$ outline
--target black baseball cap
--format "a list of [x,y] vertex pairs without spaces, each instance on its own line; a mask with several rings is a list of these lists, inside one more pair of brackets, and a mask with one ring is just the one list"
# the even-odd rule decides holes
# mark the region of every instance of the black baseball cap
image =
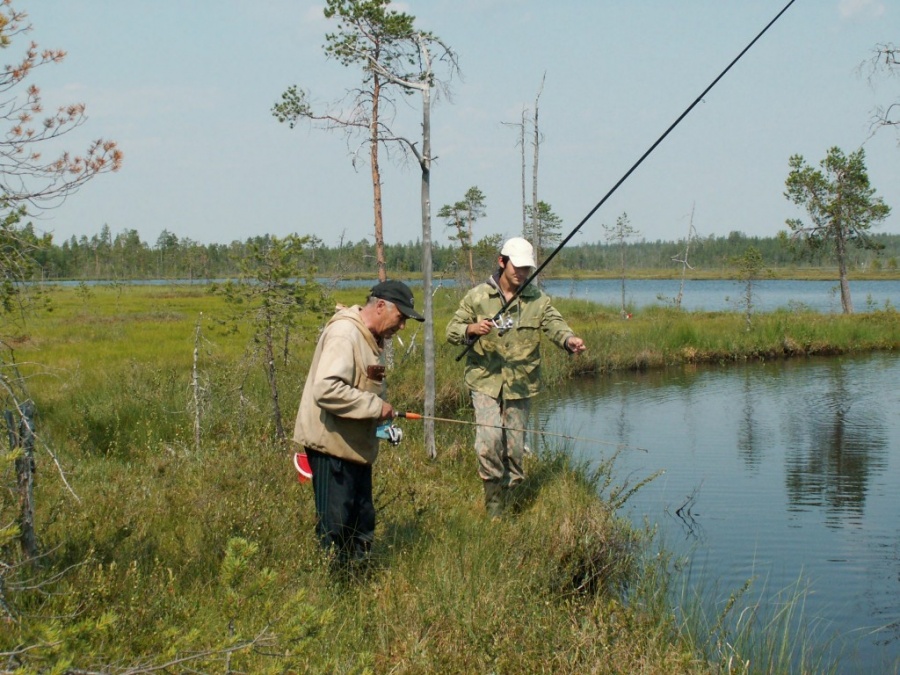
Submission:
[[402,282],[394,280],[387,280],[374,285],[371,290],[370,296],[392,302],[404,316],[422,322],[426,319],[414,309],[414,299],[413,294],[407,285]]

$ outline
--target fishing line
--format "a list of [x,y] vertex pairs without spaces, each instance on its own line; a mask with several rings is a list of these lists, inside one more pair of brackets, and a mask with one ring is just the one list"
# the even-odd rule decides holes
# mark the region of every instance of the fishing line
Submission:
[[[504,301],[501,308],[494,317],[495,322],[504,313],[506,309],[537,276],[582,227],[609,198],[630,176],[657,147],[681,122],[692,110],[725,75],[746,53],[780,18],[796,0],[790,0],[783,8],[700,94],[678,117],[665,131],[640,157],[587,214],[550,254],[518,288],[508,300]],[[457,362],[470,350],[477,340],[477,336],[456,358]]]
[[[415,420],[432,420],[432,421],[484,427],[514,431],[518,430],[500,425],[494,425],[454,419],[429,416],[411,412],[395,412],[393,416]],[[519,429],[519,431],[555,437],[575,441],[580,441],[597,444],[634,449],[644,452],[649,452],[645,448],[596,439],[575,436],[532,429]]]

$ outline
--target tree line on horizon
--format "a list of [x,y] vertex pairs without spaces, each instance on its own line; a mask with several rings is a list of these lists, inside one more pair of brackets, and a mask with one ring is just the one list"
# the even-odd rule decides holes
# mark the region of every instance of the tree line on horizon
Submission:
[[[131,280],[172,279],[201,281],[236,277],[254,247],[264,246],[278,238],[267,234],[225,244],[203,244],[164,230],[153,244],[143,241],[136,230],[126,230],[114,237],[105,225],[97,235],[68,238],[60,244],[47,243],[34,253],[33,281],[86,280]],[[620,271],[623,255],[627,271],[679,269],[687,241],[643,240],[635,241],[601,241],[565,246],[545,270],[546,275],[570,276],[603,271]],[[826,252],[818,252],[799,260],[778,236],[758,237],[734,231],[725,236],[713,235],[691,239],[689,265],[696,270],[733,270],[737,259],[751,246],[759,252],[764,267],[775,269],[787,267],[830,267],[834,259]],[[372,242],[367,238],[330,247],[311,235],[304,238],[304,264],[324,278],[375,277],[378,271]],[[468,280],[469,253],[478,275],[482,277],[493,272],[501,242],[499,235],[490,235],[479,241],[470,251],[456,242],[431,245],[435,277]],[[880,250],[858,249],[851,252],[850,268],[859,271],[896,270],[900,259],[900,234],[872,234]],[[422,241],[384,245],[385,265],[391,277],[422,274]]]

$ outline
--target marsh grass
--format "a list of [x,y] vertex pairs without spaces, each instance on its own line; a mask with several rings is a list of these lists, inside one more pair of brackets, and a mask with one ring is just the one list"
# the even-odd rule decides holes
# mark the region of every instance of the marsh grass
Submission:
[[891,351],[900,347],[900,314],[892,310],[879,311],[860,315],[828,315],[809,312],[774,312],[755,316],[751,330],[746,330],[744,319],[739,313],[689,313],[662,307],[649,308],[626,320],[617,319],[614,312],[608,308],[581,317],[577,304],[572,312],[567,300],[556,303],[565,317],[579,317],[574,323],[589,346],[589,351],[575,360],[554,349],[546,350],[550,386],[578,374],[600,374],[625,370],[643,370],[690,364],[777,360],[788,358],[884,350]]
[[802,577],[790,586],[771,592],[764,580],[750,579],[740,588],[724,594],[714,584],[689,582],[689,572],[682,577],[683,584],[678,602],[684,622],[681,627],[681,635],[691,642],[696,652],[704,655],[709,662],[724,664],[729,673],[839,673],[842,654],[833,643],[828,626],[818,621],[805,611],[805,603],[809,590],[807,581]]
[[[783,665],[795,654],[782,654],[793,635],[782,612],[768,620],[750,603],[725,650],[712,621],[682,622],[672,607],[672,563],[652,546],[653,532],[636,530],[616,512],[652,473],[629,485],[616,479],[614,455],[596,468],[580,464],[561,446],[529,454],[524,495],[515,513],[497,523],[485,518],[468,427],[440,425],[435,462],[424,457],[421,423],[406,420],[402,445],[384,448],[374,472],[379,523],[371,568],[336,578],[316,547],[311,487],[297,483],[289,452],[274,441],[264,369],[251,356],[247,332],[226,325],[224,301],[198,287],[96,288],[86,297],[75,289],[50,289],[54,308],[8,340],[38,408],[38,530],[44,555],[40,580],[14,566],[3,575],[16,620],[0,622],[0,652],[38,664],[101,669],[110,665],[175,663],[186,672],[742,672],[742,663]],[[780,314],[758,318],[748,336],[740,316],[653,310],[624,322],[614,310],[577,301],[559,301],[559,308],[588,343],[589,353],[574,360],[551,348],[546,351],[545,380],[552,387],[569,378],[684,363],[770,358],[852,349],[897,349],[897,320],[893,311],[851,318]],[[472,419],[457,350],[444,344],[442,330],[459,297],[443,290],[435,295],[438,415]],[[296,411],[309,357],[324,316],[307,316],[279,370],[283,411]],[[395,408],[422,410],[421,348],[399,351],[389,382]],[[197,325],[201,327],[201,445],[193,444],[191,372]],[[359,289],[336,293],[333,300],[347,305],[364,300]],[[48,452],[52,451],[69,483],[62,481]],[[689,614],[704,616],[697,603]]]

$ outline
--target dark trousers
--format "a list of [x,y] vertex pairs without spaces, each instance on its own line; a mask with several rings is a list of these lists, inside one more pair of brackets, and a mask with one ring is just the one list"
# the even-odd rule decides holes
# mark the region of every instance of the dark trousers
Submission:
[[310,448],[305,448],[311,466],[317,521],[316,532],[321,546],[327,551],[333,551],[338,562],[345,563],[367,559],[374,539],[375,523],[375,511],[372,492],[372,465],[359,464],[328,455]]

